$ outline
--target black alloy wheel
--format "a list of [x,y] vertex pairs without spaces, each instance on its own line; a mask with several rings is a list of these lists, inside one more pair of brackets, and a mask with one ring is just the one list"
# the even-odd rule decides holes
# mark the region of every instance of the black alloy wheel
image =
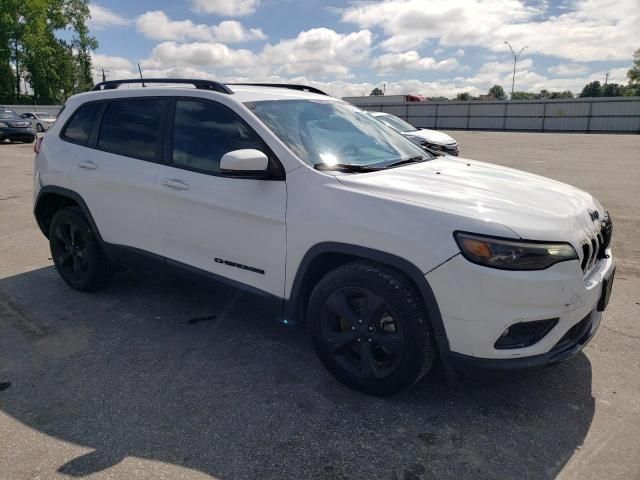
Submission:
[[380,296],[363,287],[352,287],[336,290],[326,299],[321,316],[321,327],[322,337],[329,347],[335,362],[352,375],[362,377],[365,381],[386,378],[397,370],[404,352],[405,338],[401,326],[395,319],[389,307]]
[[91,291],[96,290],[104,286],[110,277],[112,270],[96,236],[82,212],[78,207],[67,207],[57,212],[51,222],[49,234],[50,249],[55,266],[63,280],[72,288],[83,291]]
[[436,357],[436,346],[428,315],[421,299],[405,276],[392,268],[362,261],[346,264],[338,267],[326,274],[313,289],[307,307],[307,321],[316,352],[323,363],[332,374],[347,386],[366,393],[383,396],[400,392],[412,386],[429,371]]

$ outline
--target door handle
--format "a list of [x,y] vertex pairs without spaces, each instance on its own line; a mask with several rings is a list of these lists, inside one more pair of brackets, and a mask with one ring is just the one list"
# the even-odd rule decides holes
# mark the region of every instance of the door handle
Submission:
[[78,163],[78,167],[87,170],[94,170],[98,168],[98,167],[94,162],[90,161],[81,161]]
[[163,179],[162,181],[162,185],[169,188],[176,190],[187,190],[191,187],[190,186],[182,181],[177,179]]

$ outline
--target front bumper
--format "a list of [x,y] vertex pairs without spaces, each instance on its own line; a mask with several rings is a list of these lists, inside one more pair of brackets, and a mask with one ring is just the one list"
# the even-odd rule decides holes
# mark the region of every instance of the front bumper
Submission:
[[[490,368],[522,368],[552,364],[567,359],[579,352],[594,334],[600,323],[602,316],[597,307],[602,296],[603,284],[613,273],[615,266],[609,249],[607,258],[601,259],[585,278],[577,260],[559,263],[545,270],[520,272],[492,269],[473,264],[459,255],[427,274],[426,278],[434,293],[441,313],[452,361],[464,365],[473,364]],[[508,327],[520,322],[536,321],[546,319],[558,319],[554,327],[542,338],[534,344],[520,348],[495,349],[495,343]],[[586,324],[584,331],[575,331]]]
[[450,362],[455,370],[472,370],[476,369],[491,370],[515,370],[547,367],[568,360],[580,352],[596,334],[602,318],[602,313],[594,309],[589,315],[572,327],[558,343],[548,353],[524,357],[501,359],[481,358],[469,356],[453,352],[450,355]]
[[30,128],[8,127],[4,127],[0,129],[0,141],[8,139],[14,141],[33,142],[36,137],[36,133],[34,129]]

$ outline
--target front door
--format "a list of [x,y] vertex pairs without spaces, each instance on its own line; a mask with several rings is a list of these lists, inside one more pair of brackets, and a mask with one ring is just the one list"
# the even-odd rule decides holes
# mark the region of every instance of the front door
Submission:
[[219,103],[203,99],[176,99],[173,126],[167,144],[166,164],[159,167],[156,189],[158,200],[160,228],[164,246],[164,255],[170,259],[256,288],[282,298],[284,288],[286,231],[285,226],[286,198],[286,184],[284,180],[241,178],[228,175],[220,171],[220,160],[226,152],[241,149],[258,149],[270,156],[270,162],[278,162],[256,133],[231,109]]

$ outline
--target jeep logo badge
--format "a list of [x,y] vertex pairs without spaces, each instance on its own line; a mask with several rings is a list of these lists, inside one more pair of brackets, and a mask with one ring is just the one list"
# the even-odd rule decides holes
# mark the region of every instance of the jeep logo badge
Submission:
[[590,217],[592,221],[596,221],[599,219],[599,215],[598,211],[592,210],[594,211],[588,211]]

